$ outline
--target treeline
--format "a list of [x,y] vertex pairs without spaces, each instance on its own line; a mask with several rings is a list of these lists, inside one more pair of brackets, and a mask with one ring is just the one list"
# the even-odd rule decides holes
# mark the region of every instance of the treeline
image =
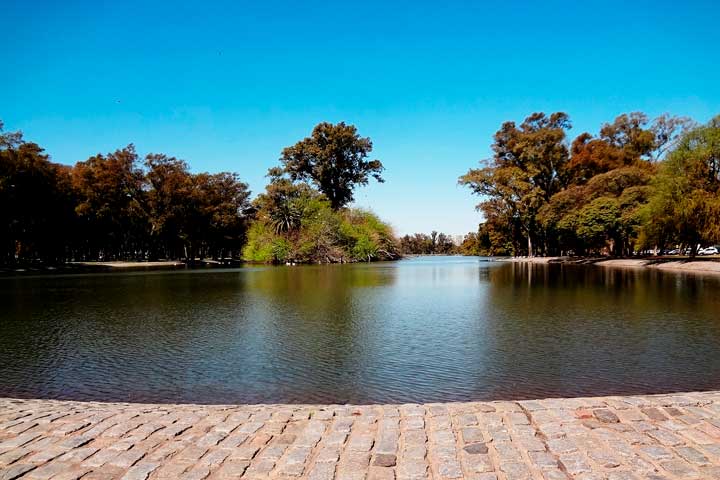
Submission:
[[231,173],[190,173],[186,162],[160,154],[150,154],[141,160],[132,145],[105,155],[96,155],[71,167],[51,162],[41,147],[34,143],[25,141],[20,133],[5,133],[0,136],[0,220],[1,263],[7,265],[37,262],[53,264],[69,261],[114,260],[192,259],[199,257],[221,258],[239,254],[244,243],[250,205],[248,186]]
[[404,254],[415,255],[421,255],[440,254],[445,255],[458,253],[458,250],[451,237],[442,232],[432,231],[429,235],[422,233],[416,233],[412,235],[405,235],[400,238],[400,246],[401,250]]
[[458,242],[454,241],[452,237],[441,232],[433,231],[429,234],[417,233],[410,235],[405,235],[399,239],[401,253],[407,255],[483,255],[477,232],[470,232],[462,237],[462,241]]
[[369,212],[347,209],[355,186],[368,183],[368,175],[381,181],[382,163],[364,160],[372,148],[371,140],[358,136],[354,126],[321,124],[316,127],[312,136],[283,151],[282,168],[271,169],[271,180],[266,192],[251,203],[249,187],[234,173],[191,173],[185,161],[162,154],[150,154],[141,159],[132,145],[105,155],[96,155],[71,167],[53,163],[39,145],[25,140],[21,133],[4,133],[0,122],[0,264],[13,265],[37,262],[56,264],[70,261],[183,259],[189,261],[199,258],[225,259],[230,258],[272,262],[289,261],[346,261],[391,258],[397,255],[396,241],[391,229]]
[[716,117],[707,124],[698,126],[686,118],[663,115],[651,121],[642,113],[625,114],[601,126],[598,137],[584,132],[567,145],[567,133],[571,126],[568,114],[559,112],[548,115],[536,112],[519,125],[506,121],[494,136],[493,157],[478,168],[470,170],[458,180],[483,198],[478,207],[485,219],[477,234],[477,253],[484,255],[600,255],[628,256],[645,249],[663,250],[668,247],[690,247],[694,255],[699,244],[711,244],[720,241],[720,117]]

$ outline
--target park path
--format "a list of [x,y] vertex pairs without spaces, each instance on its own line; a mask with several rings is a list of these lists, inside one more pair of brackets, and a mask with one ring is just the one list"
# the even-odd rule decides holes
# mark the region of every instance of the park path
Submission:
[[720,479],[720,391],[664,395],[411,405],[338,406],[318,405],[247,405],[225,406],[94,403],[42,400],[0,399],[0,480],[25,479],[266,479],[475,479],[482,480],[653,479]]

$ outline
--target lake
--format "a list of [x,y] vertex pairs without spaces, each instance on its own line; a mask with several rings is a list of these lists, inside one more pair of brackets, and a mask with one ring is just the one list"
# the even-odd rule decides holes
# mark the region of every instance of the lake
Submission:
[[645,270],[605,269],[597,266],[537,265],[487,261],[476,257],[421,257],[394,262],[366,264],[197,270],[0,278],[0,396],[112,401],[222,403],[347,403],[430,402],[671,392],[720,388],[720,277]]

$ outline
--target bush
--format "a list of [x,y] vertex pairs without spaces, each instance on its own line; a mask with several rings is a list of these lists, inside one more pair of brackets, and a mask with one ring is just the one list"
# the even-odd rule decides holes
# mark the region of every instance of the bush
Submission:
[[309,263],[340,263],[360,261],[385,260],[398,258],[398,246],[391,227],[380,220],[374,213],[359,209],[346,209],[334,212],[325,198],[315,198],[302,199],[301,218],[298,227],[285,231],[277,231],[273,226],[272,220],[267,218],[260,212],[257,219],[252,223],[248,233],[248,241],[242,255],[246,261],[265,263],[282,263],[286,262]]

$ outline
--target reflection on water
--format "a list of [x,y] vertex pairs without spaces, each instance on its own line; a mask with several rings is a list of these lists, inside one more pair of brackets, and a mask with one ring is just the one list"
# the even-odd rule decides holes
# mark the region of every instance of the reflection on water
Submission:
[[253,402],[414,402],[639,393],[720,388],[720,281],[717,277],[642,270],[604,269],[600,267],[513,264],[458,257],[436,257],[377,264],[292,267],[252,267],[230,270],[164,272],[0,279],[0,396],[165,402],[238,403]]

